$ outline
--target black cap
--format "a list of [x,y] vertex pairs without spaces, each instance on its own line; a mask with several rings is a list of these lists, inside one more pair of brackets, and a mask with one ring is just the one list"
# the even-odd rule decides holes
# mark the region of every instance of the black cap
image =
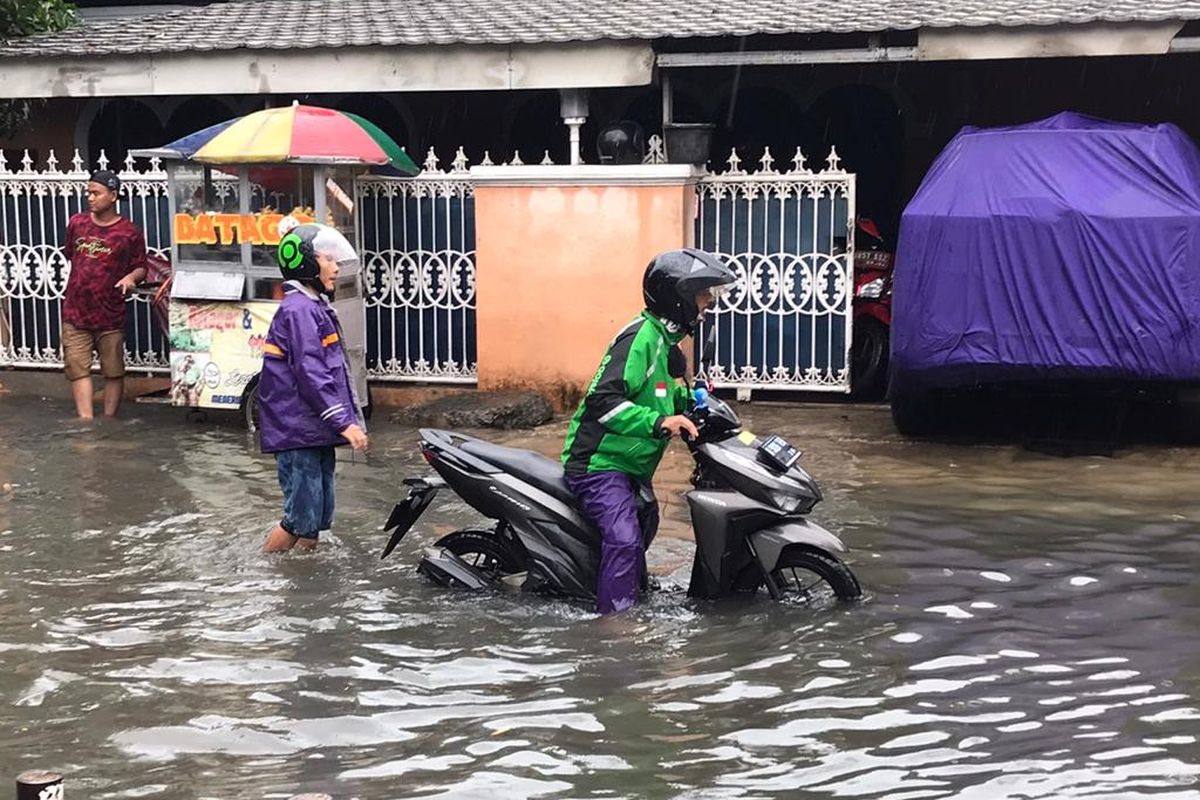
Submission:
[[94,182],[102,185],[115,192],[119,190],[121,183],[117,174],[109,170],[99,170],[92,173],[88,182]]

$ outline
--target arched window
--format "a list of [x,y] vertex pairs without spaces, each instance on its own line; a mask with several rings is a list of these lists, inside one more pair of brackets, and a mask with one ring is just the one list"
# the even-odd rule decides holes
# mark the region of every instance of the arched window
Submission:
[[420,165],[423,156],[416,148],[418,143],[413,140],[413,133],[405,116],[393,101],[379,94],[350,94],[342,97],[329,105],[334,108],[361,116],[374,124],[390,136],[405,149],[409,156]]
[[725,97],[718,107],[715,122],[717,127],[713,138],[712,161],[714,167],[720,168],[729,156],[732,149],[736,147],[744,169],[754,170],[765,149],[769,147],[777,169],[784,170],[789,169],[797,148],[801,147],[809,159],[813,155],[808,144],[814,137],[814,126],[804,113],[798,102],[782,89],[766,86],[742,86],[736,93]]
[[102,106],[88,128],[88,156],[90,164],[95,164],[101,150],[104,150],[111,163],[120,165],[129,149],[158,146],[166,142],[164,127],[157,114],[148,103],[129,98],[114,98],[102,101]]
[[[508,130],[507,142],[502,155],[505,160],[511,159],[514,150],[519,150],[523,163],[537,165],[548,151],[552,160],[557,164],[569,164],[569,137],[560,115],[560,98],[557,91],[544,92],[528,93],[523,101],[519,101]],[[590,119],[581,132],[582,141],[594,140],[597,129],[594,122]]]
[[240,115],[228,103],[218,98],[202,96],[190,98],[178,106],[171,114],[165,127],[164,143],[173,141],[207,127],[233,118]]

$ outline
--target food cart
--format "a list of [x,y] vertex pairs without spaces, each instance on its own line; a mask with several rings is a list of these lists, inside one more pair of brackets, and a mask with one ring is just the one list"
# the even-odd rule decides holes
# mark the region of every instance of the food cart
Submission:
[[[268,109],[207,128],[160,148],[135,151],[133,155],[163,160],[168,180],[172,272],[167,316],[171,371],[170,402],[191,408],[240,410],[249,428],[256,427],[258,375],[262,364],[262,345],[282,295],[283,280],[275,259],[281,221],[318,222],[337,228],[357,249],[354,180],[370,166],[397,174],[416,174],[418,168],[392,139],[360,116],[295,104],[287,108]],[[332,303],[339,317],[358,397],[369,406],[366,378],[366,321],[361,263],[342,263]]]

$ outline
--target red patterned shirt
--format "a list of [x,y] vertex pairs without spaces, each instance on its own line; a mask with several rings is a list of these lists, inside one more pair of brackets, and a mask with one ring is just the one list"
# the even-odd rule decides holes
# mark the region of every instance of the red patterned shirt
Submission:
[[77,328],[96,331],[124,330],[126,323],[125,297],[115,284],[135,269],[146,267],[146,248],[142,231],[130,221],[121,217],[108,226],[97,225],[89,212],[71,216],[67,228],[65,251],[71,265],[63,306],[63,320]]

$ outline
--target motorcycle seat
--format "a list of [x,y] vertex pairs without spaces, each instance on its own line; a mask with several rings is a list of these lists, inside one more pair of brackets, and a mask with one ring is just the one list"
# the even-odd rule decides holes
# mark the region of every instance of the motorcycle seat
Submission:
[[502,446],[476,439],[468,439],[459,445],[464,452],[488,462],[508,473],[529,483],[572,507],[576,507],[577,500],[566,483],[563,470],[560,463],[532,451]]

